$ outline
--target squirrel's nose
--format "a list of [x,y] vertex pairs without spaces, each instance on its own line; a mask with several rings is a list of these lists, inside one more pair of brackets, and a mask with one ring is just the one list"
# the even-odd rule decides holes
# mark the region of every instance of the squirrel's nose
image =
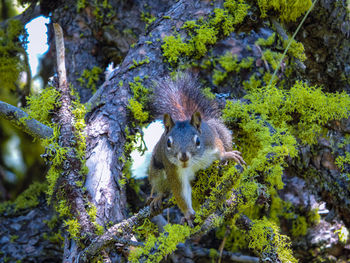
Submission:
[[189,160],[189,153],[185,152],[183,152],[178,155],[180,155],[179,158],[180,161],[185,162]]

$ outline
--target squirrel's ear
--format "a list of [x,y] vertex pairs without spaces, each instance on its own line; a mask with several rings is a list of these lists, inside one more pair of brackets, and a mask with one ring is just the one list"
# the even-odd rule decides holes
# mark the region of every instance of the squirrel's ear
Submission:
[[201,131],[201,120],[202,120],[200,112],[198,112],[198,111],[194,113],[191,118],[191,123],[190,121],[191,125],[193,125],[200,133]]
[[163,121],[164,125],[166,129],[166,133],[168,133],[175,124],[173,120],[169,114],[164,114]]

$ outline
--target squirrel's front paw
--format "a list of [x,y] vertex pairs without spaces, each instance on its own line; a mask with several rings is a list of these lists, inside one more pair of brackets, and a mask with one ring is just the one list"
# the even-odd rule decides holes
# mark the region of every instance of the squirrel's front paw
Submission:
[[245,161],[244,160],[241,155],[241,152],[234,150],[235,151],[226,152],[225,154],[225,158],[223,159],[227,160],[231,160],[230,159],[235,161],[236,162],[241,165],[246,165]]
[[162,195],[159,195],[155,197],[156,198],[150,197],[148,198],[147,202],[150,202],[150,207],[151,213],[160,213],[162,210]]
[[195,218],[195,213],[192,209],[191,213],[190,211],[186,213],[184,217],[182,217],[181,222],[181,223],[183,226],[186,222],[192,229],[194,226],[193,221]]

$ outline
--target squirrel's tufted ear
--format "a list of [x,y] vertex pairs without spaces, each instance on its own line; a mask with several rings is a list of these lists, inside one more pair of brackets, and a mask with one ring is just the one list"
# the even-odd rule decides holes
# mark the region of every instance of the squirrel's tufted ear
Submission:
[[164,125],[166,129],[166,133],[168,133],[172,128],[175,124],[172,118],[169,114],[164,114],[163,121]]
[[200,112],[198,112],[198,111],[194,113],[191,118],[191,122],[190,122],[192,126],[194,126],[200,133],[201,131],[201,120],[202,120]]

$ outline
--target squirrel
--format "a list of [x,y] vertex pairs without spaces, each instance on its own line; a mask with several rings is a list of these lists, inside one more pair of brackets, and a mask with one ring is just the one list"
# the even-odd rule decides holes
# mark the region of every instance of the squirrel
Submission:
[[[194,217],[195,213],[192,207],[191,181],[195,178],[195,174],[198,170],[207,168],[216,160],[233,160],[240,164],[245,164],[240,152],[232,150],[232,137],[230,132],[221,120],[218,106],[215,100],[209,100],[201,91],[196,78],[191,72],[178,73],[176,80],[171,80],[169,76],[157,83],[154,92],[153,103],[154,111],[159,117],[163,115],[164,132],[153,150],[148,172],[149,172],[149,179],[152,186],[150,201],[151,210],[161,210],[162,199],[170,192],[174,195],[177,204],[184,215],[183,221],[187,221],[188,225],[193,226],[192,221]],[[158,193],[154,199],[153,196],[154,191]]]

